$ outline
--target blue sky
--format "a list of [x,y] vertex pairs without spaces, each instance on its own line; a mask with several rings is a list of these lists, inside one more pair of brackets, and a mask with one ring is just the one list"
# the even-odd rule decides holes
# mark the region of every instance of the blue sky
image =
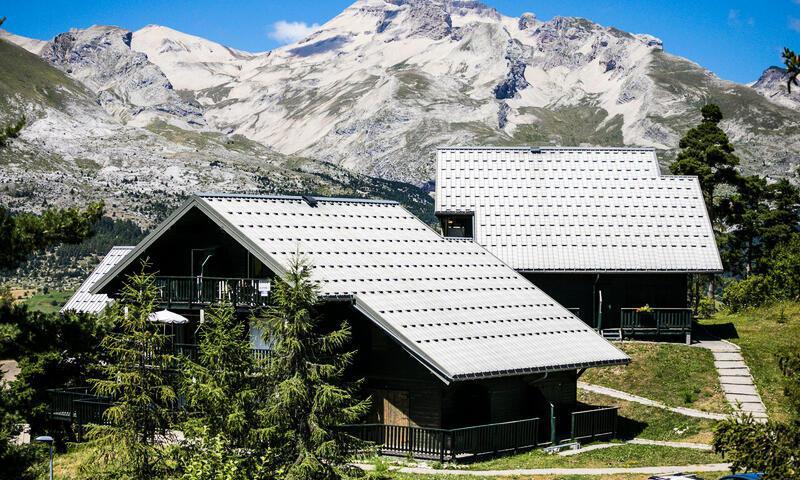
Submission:
[[[692,59],[724,78],[744,83],[753,80],[767,67],[780,63],[780,50],[784,45],[800,49],[800,0],[725,1],[717,0],[593,0],[489,0],[484,2],[513,17],[530,10],[543,20],[557,15],[585,17],[602,24],[637,33],[649,33],[663,39],[666,51]],[[0,15],[9,17],[5,28],[18,34],[45,40],[72,27],[82,28],[95,24],[111,24],[134,30],[149,24],[158,24],[203,37],[240,49],[251,51],[269,50],[311,25],[325,23],[352,2],[347,0],[304,1],[244,0],[238,1],[182,0],[59,0],[4,2]]]

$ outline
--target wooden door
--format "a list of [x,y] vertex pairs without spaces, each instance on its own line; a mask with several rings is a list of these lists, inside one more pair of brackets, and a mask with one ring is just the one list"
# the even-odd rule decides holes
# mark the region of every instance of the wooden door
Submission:
[[385,390],[383,397],[383,423],[387,425],[409,426],[409,419],[408,415],[409,409],[409,393],[406,391],[392,390]]

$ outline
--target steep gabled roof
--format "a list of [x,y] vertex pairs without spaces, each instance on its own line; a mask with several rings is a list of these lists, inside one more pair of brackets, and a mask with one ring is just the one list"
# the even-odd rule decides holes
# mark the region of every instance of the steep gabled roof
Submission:
[[62,308],[61,312],[73,311],[79,313],[99,313],[106,307],[111,300],[106,294],[98,294],[89,292],[95,283],[107,273],[131,252],[135,248],[131,246],[114,246],[105,256],[94,270]]
[[722,265],[698,181],[695,177],[661,176],[653,149],[549,148],[534,149],[472,148],[468,149],[439,149],[438,156],[436,191],[436,210],[438,214],[457,213],[474,213],[473,235],[475,240],[512,267],[521,271],[562,272],[698,272],[721,271]]
[[[129,264],[185,213],[196,206],[279,275],[285,272],[295,251],[307,256],[314,264],[314,279],[319,282],[323,296],[351,298],[355,306],[445,381],[572,369],[628,362],[627,356],[482,247],[472,242],[445,240],[396,202],[345,199],[227,195],[198,195],[141,243],[128,259]],[[96,291],[126,268],[122,263],[95,287]]]

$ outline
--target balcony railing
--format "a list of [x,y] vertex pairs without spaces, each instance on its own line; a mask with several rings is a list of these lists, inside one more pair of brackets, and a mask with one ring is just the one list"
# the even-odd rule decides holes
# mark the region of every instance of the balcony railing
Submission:
[[615,438],[617,430],[618,407],[607,407],[590,410],[575,412],[571,413],[571,441],[578,441],[585,440],[592,441],[604,438]]
[[231,303],[234,307],[250,308],[268,305],[270,280],[266,279],[207,277],[166,277],[160,276],[155,279],[156,286],[159,292],[156,300],[167,308],[174,306],[185,307],[204,306],[225,301]]
[[408,455],[424,458],[435,458],[441,461],[473,456],[535,447],[539,445],[539,418],[521,420],[453,429],[446,429],[380,424],[364,424],[348,425],[341,427],[343,431],[359,439],[375,446],[381,453],[393,455]]
[[[198,357],[199,348],[198,344],[174,343],[174,350],[175,354],[186,358],[193,361],[196,361]],[[250,350],[253,357],[257,361],[267,360],[270,356],[271,350],[267,349],[261,349],[251,348]]]
[[648,309],[634,308],[622,308],[620,326],[624,334],[630,334],[645,333],[658,335],[667,334],[687,334],[691,333],[692,323],[692,310],[685,308],[652,308]]

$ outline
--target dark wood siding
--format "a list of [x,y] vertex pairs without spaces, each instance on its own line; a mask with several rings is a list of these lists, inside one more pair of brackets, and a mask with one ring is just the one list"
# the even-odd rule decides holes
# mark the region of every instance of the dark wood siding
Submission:
[[646,305],[656,308],[685,308],[688,304],[688,275],[683,273],[649,274],[645,273],[593,274],[561,273],[525,273],[528,279],[566,308],[580,308],[580,318],[589,325],[597,327],[600,292],[602,292],[602,328],[619,326],[620,308],[631,308]]

